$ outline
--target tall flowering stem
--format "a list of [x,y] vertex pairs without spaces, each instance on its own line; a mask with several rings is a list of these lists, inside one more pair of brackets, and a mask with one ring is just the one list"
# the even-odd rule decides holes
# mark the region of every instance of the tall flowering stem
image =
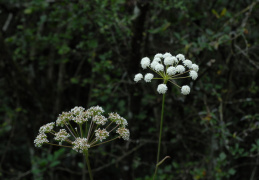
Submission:
[[163,94],[162,106],[161,115],[160,126],[159,139],[158,148],[157,157],[157,161],[155,171],[153,178],[154,179],[156,178],[157,170],[159,165],[157,164],[159,164],[160,154],[161,141],[163,126],[164,109],[165,99],[165,94]]
[[[129,140],[130,131],[125,127],[128,125],[127,120],[122,117],[118,114],[113,112],[108,114],[110,116],[107,118],[103,115],[104,111],[102,107],[96,106],[90,108],[86,110],[85,108],[76,106],[68,112],[64,112],[57,117],[56,123],[52,122],[42,126],[39,131],[38,135],[34,141],[36,147],[40,147],[44,144],[47,144],[56,146],[72,148],[75,151],[84,155],[88,169],[90,179],[93,180],[93,176],[91,170],[89,158],[89,149],[93,147],[98,146],[102,144],[107,143],[116,139],[121,138],[125,140]],[[50,143],[48,139],[47,134],[54,136],[54,140],[58,142],[58,144]],[[59,129],[59,132],[54,130],[55,123],[57,127],[64,127],[67,129]],[[75,125],[76,127],[71,126]],[[68,144],[69,146],[65,145]],[[85,126],[82,125],[85,124]]]
[[84,152],[84,154],[87,166],[90,179],[90,180],[94,180],[93,179],[91,168],[89,159],[88,155],[88,151]]
[[145,82],[150,83],[152,79],[159,80],[163,80],[163,83],[158,85],[157,90],[158,94],[163,94],[162,108],[161,115],[160,125],[159,140],[158,145],[157,160],[154,174],[153,179],[155,179],[157,174],[158,166],[163,163],[165,159],[170,158],[167,155],[163,160],[159,161],[160,155],[161,140],[163,128],[164,107],[165,101],[165,93],[168,91],[167,82],[169,82],[176,86],[177,88],[181,89],[181,93],[184,95],[188,95],[190,92],[190,87],[187,85],[179,86],[176,81],[185,78],[190,78],[193,80],[197,80],[198,74],[199,66],[193,63],[187,59],[186,60],[184,55],[180,54],[173,56],[169,53],[163,54],[159,53],[154,56],[152,61],[147,57],[142,58],[140,64],[143,69],[149,69],[160,77],[154,77],[154,74],[148,73],[143,76],[143,74],[139,73],[135,75],[134,80],[135,82],[139,82],[140,80],[144,79]]

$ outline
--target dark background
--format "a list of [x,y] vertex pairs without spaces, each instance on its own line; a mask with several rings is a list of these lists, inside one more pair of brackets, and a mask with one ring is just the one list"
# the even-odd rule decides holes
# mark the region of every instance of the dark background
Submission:
[[256,180],[259,176],[259,116],[258,109],[259,95],[259,1],[245,0],[210,0],[170,0],[32,0],[0,0],[0,139],[0,179],[61,179],[66,180],[89,179],[83,166],[83,157],[72,150],[45,145],[41,148],[35,148],[33,142],[41,126],[56,119],[62,111],[67,111],[76,106],[88,107],[99,104],[108,112],[116,111],[128,120],[131,137],[130,141],[117,140],[90,150],[90,159],[95,179],[107,180],[112,179],[129,179],[144,180],[151,179],[155,167],[162,95],[157,93],[156,88],[160,81],[153,80],[151,84],[143,83],[136,84],[133,80],[135,74],[143,71],[140,65],[141,58],[147,56],[151,58],[157,53],[169,52],[174,55],[181,53],[200,66],[199,75],[197,81],[185,80],[178,81],[179,85],[190,84],[192,93],[187,96],[181,95],[179,89],[170,84],[166,95],[164,128],[162,140],[161,157],[172,156],[160,166],[158,173],[159,180],[177,179],[182,180],[202,180],[206,179],[217,180],[231,179],[236,180]]

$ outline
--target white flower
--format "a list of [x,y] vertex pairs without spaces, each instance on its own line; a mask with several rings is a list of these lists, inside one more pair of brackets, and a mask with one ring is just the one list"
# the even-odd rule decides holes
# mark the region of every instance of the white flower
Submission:
[[154,75],[150,73],[147,73],[144,78],[145,82],[151,82],[152,78],[153,80]]
[[72,149],[80,153],[84,153],[82,152],[89,149],[87,148],[90,148],[90,145],[86,142],[88,142],[87,138],[83,138],[77,137],[79,138],[76,138],[74,142],[72,142],[73,147]]
[[65,131],[67,130],[63,129],[60,129],[60,131],[56,133],[55,132],[55,136],[54,139],[58,141],[62,141],[61,142],[66,140],[66,139],[70,137],[70,134]]
[[41,128],[40,126],[39,132],[42,133],[48,133],[52,131],[54,127],[54,124],[56,123],[52,122],[50,123],[49,123],[45,125],[44,124]]
[[199,68],[199,66],[195,64],[192,64],[192,69],[197,72],[198,72]]
[[144,57],[143,59],[142,57],[141,64],[142,68],[145,69],[150,65],[150,59],[148,57]]
[[155,55],[154,58],[162,58],[163,56],[163,54],[159,53]]
[[167,74],[170,75],[175,75],[177,72],[175,67],[171,66],[168,68],[167,69]]
[[109,119],[114,122],[118,125],[120,125],[124,126],[128,125],[127,120],[119,115],[120,114],[114,113],[109,113]]
[[144,76],[140,73],[139,73],[135,75],[134,80],[136,82],[140,81],[143,77]]
[[101,115],[95,115],[92,119],[92,121],[99,125],[99,124],[104,125],[105,125],[108,120],[107,119],[107,118]]
[[183,63],[186,67],[191,68],[192,68],[192,61],[188,60],[184,60]]
[[159,94],[165,94],[168,88],[167,88],[166,84],[162,84],[158,85],[158,86],[157,90]]
[[178,59],[174,56],[170,57],[172,58],[174,63],[178,63]]
[[154,71],[156,66],[157,65],[159,64],[159,62],[154,60],[151,64],[151,67]]
[[163,71],[164,70],[164,66],[163,65],[158,63],[155,67],[155,71],[160,72],[158,71]]
[[189,74],[190,74],[191,78],[194,80],[196,80],[198,76],[197,72],[193,70],[191,70]]
[[161,59],[157,57],[153,59],[153,62],[161,62]]
[[120,127],[116,130],[116,134],[117,133],[125,140],[129,140],[130,133],[129,130],[124,127]]
[[103,108],[97,105],[97,106],[90,107],[90,108],[86,110],[88,111],[86,111],[88,115],[89,116],[94,117],[92,116],[98,115],[102,115],[100,114],[104,112]]
[[184,85],[183,87],[182,85],[181,92],[183,95],[188,95],[190,92],[190,87],[186,85]]
[[85,110],[86,109],[80,106],[78,107],[79,106],[75,106],[72,110],[71,108],[71,112],[74,114],[79,114]]
[[179,54],[175,57],[177,58],[181,61],[184,61],[185,59],[184,55],[180,54]]
[[184,66],[180,65],[177,65],[176,67],[176,71],[179,73],[183,73],[185,70]]
[[88,112],[90,111],[83,111],[76,114],[73,114],[72,119],[72,120],[78,124],[82,124],[88,121],[88,120],[91,116],[92,115]]
[[173,65],[174,61],[173,57],[167,57],[164,59],[164,63],[167,67],[169,65]]
[[163,55],[164,60],[166,57],[170,57],[173,56],[169,53],[166,53],[164,54]]
[[43,143],[48,143],[49,142],[47,138],[47,135],[44,133],[39,133],[34,141],[35,146],[37,147],[41,147]]
[[70,121],[73,117],[71,112],[62,112],[62,114],[59,114],[59,116],[56,121],[56,125],[59,126],[63,127],[63,125],[67,124],[69,120]]
[[102,140],[106,139],[109,135],[109,133],[106,129],[102,129],[102,130],[99,128],[96,130],[95,131],[96,140],[100,140],[102,143]]

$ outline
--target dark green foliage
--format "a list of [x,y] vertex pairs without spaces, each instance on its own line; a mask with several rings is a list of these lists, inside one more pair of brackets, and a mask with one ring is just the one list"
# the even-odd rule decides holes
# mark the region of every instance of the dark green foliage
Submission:
[[[100,105],[108,112],[116,111],[128,120],[132,139],[127,143],[119,140],[90,150],[90,159],[95,179],[151,179],[155,166],[162,96],[156,92],[158,80],[148,84],[132,82],[134,75],[142,70],[139,63],[142,57],[147,56],[151,58],[157,53],[169,52],[175,55],[180,52],[200,66],[199,76],[197,80],[191,83],[191,94],[183,97],[175,86],[170,86],[166,95],[164,129],[161,150],[161,157],[170,156],[160,167],[158,173],[159,179],[214,179],[218,180],[229,179],[246,179],[255,180],[259,175],[259,115],[258,111],[259,75],[258,49],[259,31],[259,1],[232,1],[216,0],[212,1],[196,0],[189,1],[169,0],[88,0],[0,0],[0,7],[0,133],[1,137],[0,152],[0,179],[81,179],[85,172],[82,155],[71,151],[45,145],[40,149],[34,147],[33,141],[41,125],[54,121],[61,112],[69,110],[75,106],[83,106],[87,108],[93,105]],[[183,80],[178,83],[182,85],[190,82]]]

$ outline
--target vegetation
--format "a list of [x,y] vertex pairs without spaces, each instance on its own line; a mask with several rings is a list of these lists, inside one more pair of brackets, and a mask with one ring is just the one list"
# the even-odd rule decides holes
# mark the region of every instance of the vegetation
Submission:
[[[88,177],[82,155],[70,149],[44,145],[41,149],[35,147],[33,142],[41,125],[54,122],[63,111],[67,111],[76,106],[87,108],[98,105],[103,107],[108,112],[115,111],[127,119],[130,132],[130,140],[126,142],[118,140],[92,148],[89,154],[94,180],[125,179],[148,180],[152,178],[155,169],[161,110],[163,95],[157,93],[156,89],[159,82],[153,80],[151,84],[133,82],[134,77],[140,70],[140,60],[146,56],[152,59],[155,54],[169,52],[174,55],[181,53],[200,66],[199,76],[191,85],[191,93],[184,97],[177,87],[169,86],[165,100],[163,128],[160,158],[171,156],[160,165],[156,175],[158,180],[179,179],[193,179],[197,180],[210,179],[222,180],[227,179],[257,179],[259,175],[259,114],[258,110],[259,76],[259,0],[230,1],[220,0],[207,1],[197,0],[186,1],[182,0],[53,0],[0,0],[0,7],[0,128],[0,179],[51,179],[87,179]],[[182,80],[180,85],[189,84],[188,80]]]

